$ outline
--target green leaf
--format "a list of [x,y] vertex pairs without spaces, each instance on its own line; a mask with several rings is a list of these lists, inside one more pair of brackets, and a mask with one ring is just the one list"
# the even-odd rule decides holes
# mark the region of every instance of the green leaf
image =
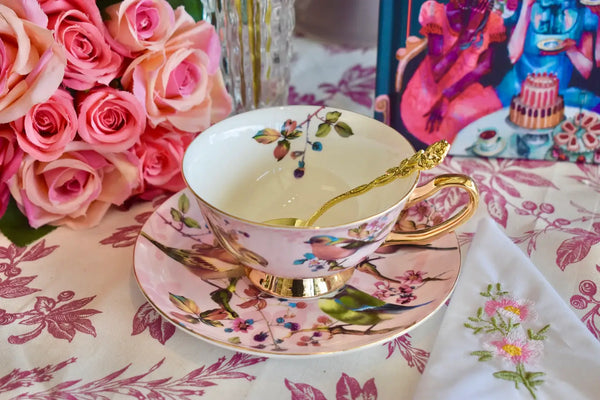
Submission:
[[184,217],[182,213],[178,210],[174,208],[171,208],[170,211],[171,216],[173,220],[177,222],[181,222],[182,221]]
[[184,6],[186,12],[197,22],[203,19],[203,8],[201,0],[168,0],[169,3],[174,9],[182,5]]
[[320,124],[319,125],[316,134],[317,137],[324,137],[328,135],[331,130],[331,126],[329,123],[325,122]]
[[179,309],[187,313],[191,314],[196,315],[200,314],[200,310],[196,303],[191,299],[184,297],[186,296],[177,295],[169,292],[169,300]]
[[478,318],[472,317],[468,317],[469,320],[474,322],[478,322],[479,320]]
[[337,111],[331,111],[333,112],[328,112],[326,115],[326,121],[330,123],[336,123],[341,115],[341,113]]
[[188,212],[190,204],[189,199],[185,193],[181,195],[178,200],[178,207],[181,212],[184,213],[184,214]]
[[478,361],[486,361],[492,359],[492,353],[489,351],[473,351],[475,352],[471,352],[470,354],[478,357]]
[[481,307],[479,307],[477,311],[477,317],[481,319],[483,315],[483,308]]
[[198,222],[194,219],[186,216],[186,217],[183,218],[183,221],[184,225],[190,228],[199,228],[201,227]]
[[302,131],[300,130],[295,130],[289,133],[284,133],[285,138],[291,140],[298,138],[302,136]]
[[494,373],[493,374],[494,377],[501,379],[512,381],[518,383],[518,382],[522,382],[522,377],[518,374],[516,372],[503,370],[504,371],[498,371]]
[[334,128],[339,135],[344,138],[352,136],[353,134],[352,130],[349,125],[343,122],[338,122],[338,123],[334,125]]
[[265,144],[269,144],[274,142],[278,140],[281,136],[281,132],[271,128],[266,128],[257,132],[253,137],[258,143]]
[[19,247],[24,247],[46,235],[55,229],[55,226],[45,225],[39,228],[35,229],[29,226],[28,219],[21,212],[18,208],[14,199],[10,198],[7,210],[0,220],[0,231],[14,244]]
[[229,338],[228,341],[229,343],[239,345],[237,344],[241,344],[241,340],[240,340],[239,336],[234,336],[236,337]]

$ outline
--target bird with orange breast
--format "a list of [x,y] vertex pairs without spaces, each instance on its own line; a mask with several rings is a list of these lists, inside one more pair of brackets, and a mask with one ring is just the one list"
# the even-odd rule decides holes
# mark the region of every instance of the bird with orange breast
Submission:
[[322,260],[333,261],[345,259],[353,255],[356,251],[365,246],[374,243],[370,240],[364,241],[346,238],[340,238],[328,235],[319,235],[311,237],[306,243],[310,244],[314,256]]

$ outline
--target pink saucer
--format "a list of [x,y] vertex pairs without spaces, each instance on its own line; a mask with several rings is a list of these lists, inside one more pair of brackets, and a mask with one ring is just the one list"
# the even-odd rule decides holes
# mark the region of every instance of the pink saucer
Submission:
[[[346,289],[319,299],[285,299],[268,296],[250,284],[228,254],[215,241],[210,230],[202,218],[192,194],[186,189],[173,196],[159,207],[147,221],[136,241],[134,253],[134,273],[141,290],[148,300],[163,317],[185,331],[210,343],[237,351],[261,355],[290,357],[323,355],[363,348],[383,342],[406,333],[424,321],[443,305],[453,291],[459,274],[461,259],[457,238],[454,233],[446,235],[425,248],[421,247],[387,248],[388,254],[377,253],[364,260],[350,280]],[[374,297],[389,304],[367,311],[353,311],[353,323],[349,323],[348,312],[339,309],[335,299],[343,295],[371,302]],[[400,311],[401,306],[419,306]]]

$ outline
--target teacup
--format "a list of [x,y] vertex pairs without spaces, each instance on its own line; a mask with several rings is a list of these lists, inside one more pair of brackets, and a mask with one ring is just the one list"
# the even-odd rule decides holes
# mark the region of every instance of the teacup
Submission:
[[[418,172],[339,203],[320,217],[314,226],[305,227],[273,225],[265,221],[289,217],[306,220],[328,200],[359,185],[369,182],[414,153],[414,149],[404,137],[392,128],[372,118],[348,111],[316,106],[289,106],[255,110],[233,116],[213,125],[195,138],[185,152],[182,170],[186,183],[195,196],[203,216],[222,246],[242,263],[251,282],[268,293],[282,297],[315,297],[339,289],[351,276],[356,265],[382,245],[427,242],[456,228],[472,215],[478,203],[478,191],[471,178],[459,174],[438,175],[424,185],[417,188]],[[414,232],[391,232],[402,209],[430,197],[438,190],[456,185],[468,192],[470,201],[461,211],[438,225]]]
[[477,140],[476,144],[481,151],[492,151],[496,149],[498,145],[499,137],[495,128],[488,128],[480,130]]

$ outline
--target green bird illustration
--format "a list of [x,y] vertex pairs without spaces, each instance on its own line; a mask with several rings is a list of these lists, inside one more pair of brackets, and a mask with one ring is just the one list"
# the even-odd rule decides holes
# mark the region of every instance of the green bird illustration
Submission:
[[417,305],[410,306],[397,304],[387,303],[350,285],[347,285],[334,296],[329,298],[321,298],[318,302],[320,309],[328,315],[336,319],[349,325],[360,325],[369,326],[367,332],[382,321],[392,318],[392,314],[397,314],[429,304],[431,301]]
[[203,243],[197,243],[192,246],[192,249],[183,249],[167,246],[154,239],[148,234],[142,231],[141,235],[166,255],[184,266],[193,273],[203,279],[213,279],[239,277],[244,274],[244,270],[239,264],[236,258],[234,257],[221,247],[217,245],[211,245]]

